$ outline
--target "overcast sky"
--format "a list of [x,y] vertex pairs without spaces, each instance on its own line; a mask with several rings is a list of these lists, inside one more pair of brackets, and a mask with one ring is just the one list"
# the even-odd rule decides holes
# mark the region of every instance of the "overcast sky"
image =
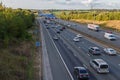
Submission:
[[15,8],[31,9],[90,9],[91,7],[92,6],[94,7],[92,8],[99,9],[97,8],[104,9],[120,9],[120,0],[0,0],[5,6]]

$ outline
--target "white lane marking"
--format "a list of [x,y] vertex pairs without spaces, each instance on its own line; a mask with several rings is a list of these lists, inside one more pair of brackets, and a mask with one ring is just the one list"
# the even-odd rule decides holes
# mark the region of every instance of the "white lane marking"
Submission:
[[76,57],[78,56],[76,54],[72,54]]
[[71,80],[75,80],[74,79],[67,66],[64,60],[61,55],[59,50],[58,49],[51,36],[49,32],[48,33],[48,29],[47,31],[49,36],[53,43],[53,44],[55,47],[63,63],[68,73],[71,78]]
[[87,69],[88,69],[86,65],[84,63],[83,66]]
[[88,56],[91,56],[89,55],[91,54],[87,53]]

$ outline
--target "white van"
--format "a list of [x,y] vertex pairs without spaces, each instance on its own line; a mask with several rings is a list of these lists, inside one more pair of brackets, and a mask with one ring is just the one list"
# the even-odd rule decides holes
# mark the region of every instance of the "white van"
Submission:
[[116,39],[115,35],[111,33],[105,32],[104,37],[107,39],[112,40],[116,40]]
[[95,31],[99,31],[99,25],[92,24],[88,24],[88,29],[94,30]]
[[94,59],[90,61],[90,66],[94,68],[98,73],[109,73],[109,67],[107,63],[103,60],[101,59]]

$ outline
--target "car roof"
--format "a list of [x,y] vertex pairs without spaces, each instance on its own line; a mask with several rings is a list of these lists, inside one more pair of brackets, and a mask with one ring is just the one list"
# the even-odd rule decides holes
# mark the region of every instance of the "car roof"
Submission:
[[73,67],[78,69],[80,70],[82,69],[86,70],[84,67]]
[[78,37],[74,37],[74,39],[80,39]]
[[97,47],[92,47],[90,48],[99,49],[98,47]]
[[78,34],[76,35],[80,35],[82,34]]
[[113,50],[115,49],[109,48],[105,48],[109,50]]
[[101,64],[108,64],[102,59],[92,59],[95,61]]

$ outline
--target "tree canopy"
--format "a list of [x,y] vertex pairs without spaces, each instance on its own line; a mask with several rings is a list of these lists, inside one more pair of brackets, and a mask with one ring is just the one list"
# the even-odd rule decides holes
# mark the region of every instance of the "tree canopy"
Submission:
[[16,42],[20,40],[22,41],[27,40],[30,38],[30,33],[29,35],[28,30],[32,25],[35,18],[33,13],[29,10],[16,9],[8,8],[4,7],[1,2],[0,7],[0,40],[2,44],[3,42],[3,45],[7,46],[9,44],[13,42]]
[[56,16],[62,19],[68,20],[71,19],[80,19],[93,20],[101,21],[114,20],[120,20],[120,12],[118,11],[100,11],[94,10],[96,11],[91,10],[93,11],[63,11],[59,14],[55,14],[58,15]]

